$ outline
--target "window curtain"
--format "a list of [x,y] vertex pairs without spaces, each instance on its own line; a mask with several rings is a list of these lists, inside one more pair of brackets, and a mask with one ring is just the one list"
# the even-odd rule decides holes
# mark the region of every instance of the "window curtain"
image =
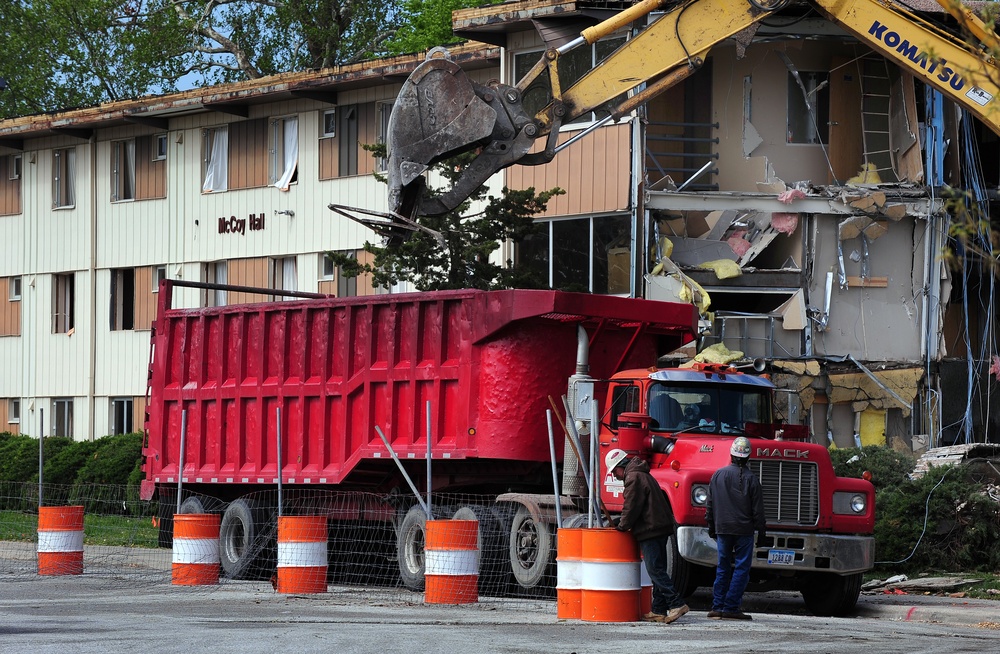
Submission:
[[134,181],[135,179],[135,153],[136,145],[134,140],[127,140],[124,145],[124,163],[122,195],[122,199],[134,199],[135,195]]
[[211,138],[209,157],[206,168],[205,178],[202,191],[209,192],[226,191],[228,187],[228,129],[224,127],[218,127],[210,131],[207,136]]
[[[285,257],[282,261],[282,279],[281,290],[294,291],[298,290],[297,285],[296,257]],[[288,300],[293,300],[297,298],[289,296],[284,296],[283,299]]]
[[283,171],[280,177],[274,186],[283,191],[288,191],[292,179],[295,173],[297,165],[298,149],[297,118],[284,118],[283,125]]
[[76,156],[75,147],[66,151],[66,164],[64,182],[64,187],[66,195],[62,203],[63,206],[71,206],[75,205],[75,162]]

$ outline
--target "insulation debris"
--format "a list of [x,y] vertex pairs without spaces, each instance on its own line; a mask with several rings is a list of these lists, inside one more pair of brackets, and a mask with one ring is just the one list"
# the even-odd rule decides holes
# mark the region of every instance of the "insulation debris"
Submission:
[[716,343],[706,348],[694,357],[694,361],[704,363],[726,364],[743,358],[745,352],[741,351],[729,350],[724,343]]
[[798,225],[799,214],[795,213],[790,213],[776,212],[771,214],[771,226],[777,231],[789,235],[793,234]]
[[829,374],[831,392],[830,402],[835,404],[851,402],[853,412],[858,413],[868,409],[901,409],[904,416],[909,415],[910,410],[893,397],[891,391],[911,402],[918,394],[918,382],[923,378],[923,370],[919,368],[906,368],[902,369],[872,372],[881,385],[864,373]]
[[862,167],[858,175],[852,177],[847,180],[847,184],[880,184],[882,181],[877,171],[876,165],[873,163],[865,163]]
[[726,259],[718,259],[720,260],[708,261],[699,265],[699,268],[713,270],[717,278],[721,280],[733,278],[741,276],[742,270],[736,262]]

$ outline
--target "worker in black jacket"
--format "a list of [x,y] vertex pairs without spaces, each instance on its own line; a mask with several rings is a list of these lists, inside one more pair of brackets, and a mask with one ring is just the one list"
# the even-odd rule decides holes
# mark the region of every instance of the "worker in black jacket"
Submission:
[[624,480],[624,503],[622,513],[615,525],[619,531],[630,531],[640,547],[645,565],[653,586],[651,611],[642,617],[643,621],[670,623],[687,613],[689,608],[674,588],[666,566],[666,553],[667,541],[673,530],[669,506],[662,490],[650,473],[648,464],[640,459],[629,457],[622,449],[613,449],[605,457],[606,468],[616,479]]
[[754,552],[754,532],[757,532],[757,546],[763,546],[766,541],[766,523],[761,483],[748,465],[752,446],[746,437],[735,438],[730,450],[731,463],[715,472],[710,481],[706,513],[709,537],[717,541],[718,559],[712,609],[708,614],[708,618],[749,620],[753,617],[741,611],[742,597],[748,583]]

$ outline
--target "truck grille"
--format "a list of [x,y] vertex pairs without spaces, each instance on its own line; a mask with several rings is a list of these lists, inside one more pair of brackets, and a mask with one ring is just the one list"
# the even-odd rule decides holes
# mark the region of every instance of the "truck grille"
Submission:
[[774,460],[750,460],[750,466],[762,484],[766,518],[768,525],[779,525],[813,526],[817,524],[819,515],[819,496],[818,467],[815,463]]

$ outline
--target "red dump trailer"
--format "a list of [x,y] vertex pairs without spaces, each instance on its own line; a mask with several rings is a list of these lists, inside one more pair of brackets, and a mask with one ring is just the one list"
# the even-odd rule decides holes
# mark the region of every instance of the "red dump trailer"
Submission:
[[[489,292],[470,290],[344,298],[314,296],[224,307],[171,309],[173,293],[187,293],[193,302],[208,285],[167,280],[161,283],[151,357],[142,496],[161,502],[161,542],[167,543],[178,481],[193,500],[184,510],[224,510],[220,546],[224,571],[237,577],[247,567],[250,548],[241,546],[273,519],[273,511],[246,498],[279,485],[289,494],[320,488],[378,493],[387,498],[382,506],[365,512],[364,518],[394,523],[401,577],[408,587],[423,583],[420,558],[406,554],[420,545],[423,514],[377,433],[380,427],[421,492],[426,492],[427,408],[429,402],[433,492],[463,492],[503,499],[512,510],[500,513],[497,529],[516,534],[551,527],[553,503],[546,414],[550,396],[560,402],[574,373],[605,380],[618,370],[655,367],[657,357],[694,339],[698,313],[689,305],[554,291],[514,290]],[[538,569],[551,560],[551,538],[542,552],[511,549],[511,563],[522,586],[538,583]],[[561,461],[564,447],[560,428],[555,453]]]

